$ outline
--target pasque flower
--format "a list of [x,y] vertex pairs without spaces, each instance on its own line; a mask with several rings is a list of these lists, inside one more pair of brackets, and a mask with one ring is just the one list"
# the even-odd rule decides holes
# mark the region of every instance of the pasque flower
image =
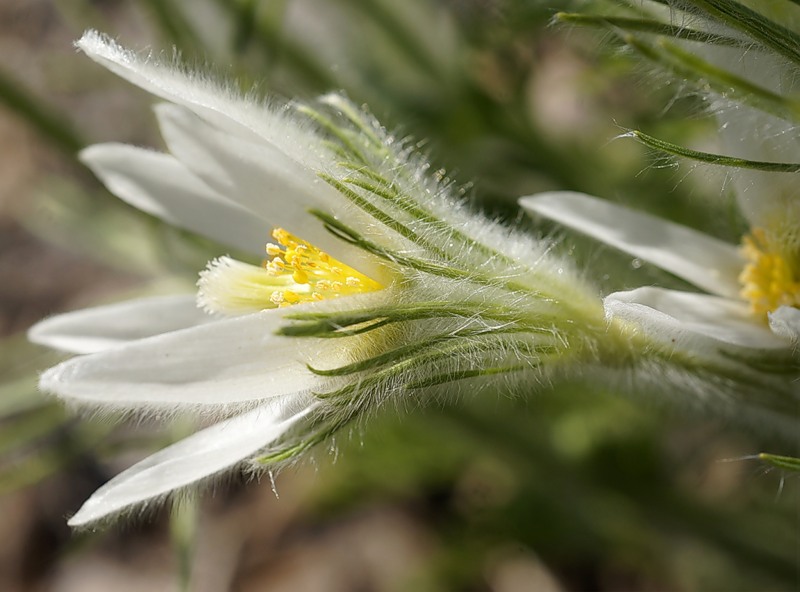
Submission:
[[541,380],[549,368],[569,357],[594,356],[592,342],[606,330],[600,301],[567,263],[548,253],[549,245],[512,232],[468,211],[452,186],[413,152],[411,145],[387,133],[373,119],[338,94],[307,104],[272,105],[237,92],[154,55],[141,56],[92,31],[77,46],[96,62],[167,101],[155,109],[168,153],[118,144],[101,144],[82,151],[81,158],[115,194],[129,203],[168,222],[205,235],[244,255],[239,258],[219,256],[200,275],[197,295],[151,298],[65,314],[41,322],[29,332],[33,341],[81,354],[42,374],[41,388],[82,406],[164,413],[194,413],[211,425],[125,471],[99,490],[69,522],[79,526],[157,499],[243,463],[259,468],[293,458],[372,408],[392,399],[428,399],[468,382],[473,389],[506,375],[508,383]]
[[[40,387],[76,405],[165,415],[194,413],[208,427],[136,464],[99,489],[69,522],[76,527],[158,502],[162,497],[234,468],[258,470],[282,465],[386,402],[400,405],[489,388],[524,393],[555,376],[607,369],[657,368],[671,386],[693,393],[689,382],[713,375],[714,393],[735,399],[754,383],[768,383],[779,396],[788,390],[785,373],[772,375],[773,349],[707,341],[701,355],[683,356],[686,336],[666,328],[656,339],[633,320],[607,319],[602,300],[570,262],[555,256],[550,242],[524,235],[468,210],[454,186],[415,152],[412,144],[388,133],[369,115],[336,93],[308,103],[272,104],[244,95],[155,55],[138,55],[91,31],[77,45],[93,60],[166,101],[154,108],[168,152],[105,143],[86,149],[80,156],[112,192],[125,201],[168,222],[216,240],[239,255],[219,255],[200,274],[197,294],[146,299],[65,314],[41,322],[30,330],[31,340],[79,354],[42,374]],[[757,402],[785,433],[797,427],[774,410],[772,401]]]
[[570,192],[553,192],[521,198],[520,203],[529,212],[546,217],[582,232],[645,261],[652,263],[701,289],[704,293],[674,290],[651,286],[609,294],[604,301],[609,315],[624,315],[637,311],[655,318],[669,319],[691,331],[730,343],[780,349],[789,347],[800,338],[800,271],[796,260],[785,256],[765,239],[763,230],[756,230],[738,247],[693,229],[587,195]]
[[608,16],[561,15],[561,19],[612,28],[631,48],[657,66],[662,74],[694,87],[704,98],[709,111],[717,119],[722,154],[709,154],[679,147],[639,132],[626,133],[657,150],[711,164],[725,166],[736,193],[737,205],[751,227],[740,245],[732,245],[692,229],[584,195],[552,193],[522,198],[521,204],[526,209],[576,229],[673,273],[711,295],[647,287],[607,296],[605,305],[609,312],[626,310],[633,306],[661,312],[695,332],[712,335],[730,342],[780,348],[800,339],[800,190],[796,179],[800,169],[800,144],[796,132],[800,117],[797,70],[800,60],[800,40],[788,3],[764,3],[753,8],[734,0],[681,0],[666,6],[660,2],[631,3],[631,14],[624,17]]

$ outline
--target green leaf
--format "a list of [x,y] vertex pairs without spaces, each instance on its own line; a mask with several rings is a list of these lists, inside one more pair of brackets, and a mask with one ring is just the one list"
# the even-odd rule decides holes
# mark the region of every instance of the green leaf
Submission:
[[697,8],[728,26],[744,33],[761,44],[774,50],[795,63],[800,65],[800,36],[788,29],[739,3],[732,0],[682,0],[677,6],[687,6]]
[[648,43],[633,35],[622,35],[625,42],[644,56],[661,66],[676,76],[694,82],[699,88],[705,88],[733,101],[745,104],[791,122],[800,122],[800,103],[796,100],[777,94],[728,71],[718,67],[698,57],[663,39],[655,44]]
[[757,455],[758,459],[767,464],[780,469],[796,472],[800,472],[800,458],[777,455],[769,453],[761,453]]
[[800,164],[794,163],[784,163],[757,161],[697,151],[682,147],[654,137],[637,130],[633,130],[620,137],[634,137],[649,147],[675,156],[679,156],[714,165],[758,170],[768,172],[780,172],[791,173],[800,172]]
[[591,15],[576,13],[566,13],[560,12],[553,17],[555,22],[585,26],[589,26],[643,33],[648,33],[685,40],[729,46],[739,46],[743,45],[741,41],[731,37],[706,32],[661,22],[653,19],[610,16],[602,15]]

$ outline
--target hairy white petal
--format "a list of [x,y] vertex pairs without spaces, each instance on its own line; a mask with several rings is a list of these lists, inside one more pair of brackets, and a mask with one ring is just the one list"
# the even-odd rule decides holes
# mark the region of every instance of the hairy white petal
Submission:
[[138,53],[122,47],[106,35],[90,30],[75,44],[92,59],[128,81],[162,98],[188,108],[206,120],[233,134],[252,139],[259,138],[274,142],[299,162],[308,163],[316,161],[319,155],[319,139],[316,134],[288,114],[285,108],[270,108],[261,101],[241,94],[237,87],[223,85],[203,74],[190,72],[173,59],[165,59],[160,55]]
[[682,321],[666,313],[641,303],[624,300],[615,293],[605,298],[604,303],[607,316],[611,319],[616,319],[637,325],[653,342],[659,342],[677,350],[699,352],[708,357],[713,357],[715,353],[723,344],[719,339],[695,330]]
[[201,324],[213,319],[197,307],[195,295],[180,295],[137,299],[114,304],[84,309],[51,317],[36,324],[28,331],[28,338],[35,343],[73,353],[82,354],[98,352],[136,340]]
[[525,210],[547,217],[660,267],[713,294],[730,298],[737,298],[741,288],[737,278],[743,264],[736,247],[702,233],[648,214],[634,211],[588,195],[571,192],[549,192],[521,198],[520,203]]
[[800,310],[796,308],[787,306],[781,306],[775,311],[769,314],[769,322],[771,327],[774,332],[793,341],[795,343],[800,343]]
[[739,346],[761,348],[786,348],[787,342],[770,331],[766,325],[759,324],[752,316],[746,303],[708,295],[650,287],[644,287],[629,291],[612,293],[606,299],[607,308],[612,301],[643,305],[666,314],[677,321],[686,330]]
[[265,243],[268,241],[270,228],[267,222],[214,191],[172,156],[123,144],[110,143],[91,146],[80,153],[80,158],[103,182],[110,191],[126,202],[171,224],[202,234],[219,242],[263,257]]
[[349,354],[356,349],[362,337],[319,340],[283,337],[275,334],[278,328],[287,324],[284,315],[302,312],[334,310],[339,308],[377,305],[386,299],[380,291],[332,300],[269,310],[233,318],[224,318],[217,321],[132,342],[113,349],[68,360],[46,371],[40,378],[40,388],[76,403],[108,408],[200,411],[253,406],[261,400],[320,387],[324,380],[308,370],[306,363],[312,359],[315,366],[335,367],[352,361]]
[[174,105],[162,104],[156,109],[163,136],[171,152],[213,189],[264,219],[286,229],[312,243],[367,275],[378,275],[383,267],[365,252],[338,239],[325,230],[321,223],[314,223],[308,212],[308,208],[318,208],[349,220],[360,217],[363,226],[370,224],[366,216],[351,206],[345,197],[322,180],[311,170],[292,160],[271,143],[245,140],[215,129],[185,109]]
[[305,356],[327,360],[330,364],[337,365],[337,349],[331,346],[326,350],[305,341],[275,336],[274,332],[282,323],[283,309],[274,309],[241,317],[219,320],[212,323],[136,341],[107,351],[71,359],[45,372],[40,379],[40,388],[78,403],[119,408],[198,409],[204,406],[219,407],[242,405],[320,386],[321,380],[305,368]]
[[177,490],[197,483],[224,471],[232,469],[268,446],[318,405],[312,398],[301,395],[290,395],[268,405],[264,405],[204,429],[154,454],[121,473],[95,492],[69,521],[69,526],[78,527],[102,519],[135,505],[144,504]]

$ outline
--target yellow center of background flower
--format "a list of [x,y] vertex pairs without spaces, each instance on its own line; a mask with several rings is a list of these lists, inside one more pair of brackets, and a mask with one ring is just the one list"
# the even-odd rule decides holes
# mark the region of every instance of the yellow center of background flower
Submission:
[[316,247],[281,228],[277,228],[271,234],[278,244],[268,244],[265,249],[270,258],[261,267],[242,262],[228,257],[221,257],[211,262],[201,274],[198,283],[198,304],[207,311],[226,314],[240,314],[301,303],[323,300],[382,289],[382,285],[329,255]]
[[751,309],[756,315],[764,316],[782,306],[800,307],[800,272],[786,256],[771,248],[763,229],[754,229],[752,233],[744,237],[741,252],[747,262],[738,279],[742,285],[741,296],[751,304]]

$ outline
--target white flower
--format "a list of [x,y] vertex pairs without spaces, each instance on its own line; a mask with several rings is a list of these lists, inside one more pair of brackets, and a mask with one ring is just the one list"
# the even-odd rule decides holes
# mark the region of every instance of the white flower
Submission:
[[[406,143],[395,138],[341,96],[329,95],[312,104],[267,105],[151,56],[142,57],[91,31],[77,45],[97,62],[168,102],[155,108],[168,153],[115,144],[88,147],[80,157],[112,191],[123,200],[170,223],[210,237],[259,261],[266,254],[272,259],[264,267],[221,255],[201,275],[198,295],[152,298],[71,313],[43,321],[29,331],[31,340],[81,355],[44,372],[39,386],[77,405],[163,414],[194,413],[212,425],[150,457],[114,478],[91,497],[69,523],[78,527],[157,500],[236,466],[258,470],[293,458],[373,408],[391,400],[426,400],[451,393],[465,383],[474,391],[502,379],[503,388],[529,388],[569,362],[595,362],[601,354],[614,360],[631,345],[606,325],[601,301],[568,263],[552,256],[549,244],[520,235],[467,211],[449,184],[428,168]],[[277,244],[266,244],[270,231]]]
[[[736,191],[737,204],[752,228],[740,248],[692,229],[581,194],[551,193],[522,198],[520,202],[527,210],[555,220],[660,267],[698,287],[709,295],[647,287],[610,295],[605,299],[608,313],[618,315],[658,311],[696,333],[737,344],[781,348],[800,339],[800,189],[796,172],[774,172],[769,165],[800,163],[800,139],[796,131],[800,118],[798,63],[800,58],[791,11],[780,3],[763,3],[754,10],[738,2],[699,2],[677,3],[630,3],[633,18],[603,21],[603,17],[586,17],[587,22],[600,23],[620,32],[630,27],[623,40],[674,79],[694,85],[717,120],[723,157],[707,154],[705,162],[723,162],[738,158],[740,165],[725,169]],[[678,155],[682,149],[662,142],[652,146]],[[630,133],[648,143],[639,132]]]
[[800,338],[800,274],[796,260],[785,260],[779,252],[767,251],[757,238],[747,238],[743,249],[690,228],[579,193],[553,192],[520,198],[520,203],[527,211],[552,219],[643,260],[650,262],[696,286],[708,294],[648,287],[610,294],[605,299],[605,308],[610,315],[673,322],[694,333],[737,345],[770,348],[786,348]]

